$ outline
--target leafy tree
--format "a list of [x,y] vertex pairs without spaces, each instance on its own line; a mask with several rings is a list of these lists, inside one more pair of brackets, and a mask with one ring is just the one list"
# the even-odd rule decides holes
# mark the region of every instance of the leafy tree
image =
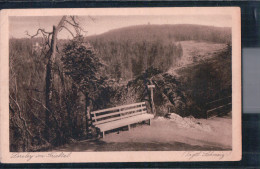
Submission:
[[89,43],[85,42],[82,36],[78,36],[66,44],[63,50],[63,55],[62,59],[64,66],[65,74],[71,77],[71,78],[78,87],[85,97],[85,114],[87,119],[86,126],[86,131],[88,131],[91,124],[91,120],[90,111],[92,103],[98,95],[98,91],[100,91],[104,88],[106,83],[106,79],[102,76],[101,71],[102,73],[103,64],[96,55],[94,49]]

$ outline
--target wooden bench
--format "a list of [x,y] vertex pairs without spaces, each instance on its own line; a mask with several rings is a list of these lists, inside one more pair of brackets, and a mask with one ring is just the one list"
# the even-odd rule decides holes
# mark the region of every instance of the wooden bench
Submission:
[[136,123],[144,121],[149,120],[149,125],[151,125],[151,119],[155,117],[154,116],[150,114],[147,113],[147,109],[144,101],[140,103],[138,103],[127,105],[121,106],[105,109],[91,112],[93,123],[95,127],[99,128],[103,135],[103,139],[105,136],[105,131],[107,131],[118,128],[126,126],[128,126],[129,131],[130,129],[130,125]]

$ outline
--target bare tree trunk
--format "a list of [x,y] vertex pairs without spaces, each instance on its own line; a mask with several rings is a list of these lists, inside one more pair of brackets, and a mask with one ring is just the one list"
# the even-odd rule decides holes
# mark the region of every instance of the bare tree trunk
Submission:
[[[53,25],[53,29],[51,42],[50,53],[46,67],[46,106],[47,109],[45,113],[46,113],[45,120],[47,126],[51,123],[50,122],[50,113],[53,113],[52,106],[52,101],[53,83],[53,67],[55,59],[56,54],[57,38],[58,33],[66,18],[66,16],[63,16],[59,23],[57,27]],[[45,129],[45,132],[46,140],[49,141],[49,132],[47,127]]]

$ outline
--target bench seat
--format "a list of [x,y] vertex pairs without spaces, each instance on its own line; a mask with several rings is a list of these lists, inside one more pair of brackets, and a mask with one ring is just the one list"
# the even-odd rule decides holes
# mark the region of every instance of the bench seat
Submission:
[[95,126],[98,127],[101,131],[101,132],[110,130],[118,128],[132,124],[140,122],[154,118],[154,116],[150,114],[144,113],[146,114],[142,114],[134,116],[127,118],[125,118],[114,121],[107,123],[99,124]]
[[129,131],[130,129],[130,125],[144,121],[149,120],[149,125],[151,125],[151,119],[154,118],[154,115],[150,114],[147,113],[147,108],[145,102],[141,102],[139,103],[135,103],[127,105],[119,106],[91,112],[93,125],[98,128],[103,135],[103,139],[105,136],[105,132],[110,130],[115,129],[126,126],[128,126]]

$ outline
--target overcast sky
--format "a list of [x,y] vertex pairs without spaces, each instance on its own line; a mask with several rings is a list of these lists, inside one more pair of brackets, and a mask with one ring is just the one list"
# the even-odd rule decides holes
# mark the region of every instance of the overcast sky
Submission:
[[[223,15],[196,15],[198,16],[190,15],[171,15],[173,16],[166,15],[156,16],[79,16],[80,23],[86,32],[87,30],[87,35],[91,35],[100,34],[108,31],[114,29],[136,25],[153,24],[161,25],[164,24],[194,24],[214,26],[221,27],[231,27],[232,21],[231,16]],[[36,32],[38,28],[43,28],[47,31],[52,31],[52,26],[58,24],[62,16],[21,16],[23,17],[17,16],[13,16],[9,18],[9,32],[10,38],[21,38],[28,37],[25,32],[28,31],[28,33],[32,35]],[[60,32],[58,38],[64,39],[71,38],[70,34],[64,30]]]

